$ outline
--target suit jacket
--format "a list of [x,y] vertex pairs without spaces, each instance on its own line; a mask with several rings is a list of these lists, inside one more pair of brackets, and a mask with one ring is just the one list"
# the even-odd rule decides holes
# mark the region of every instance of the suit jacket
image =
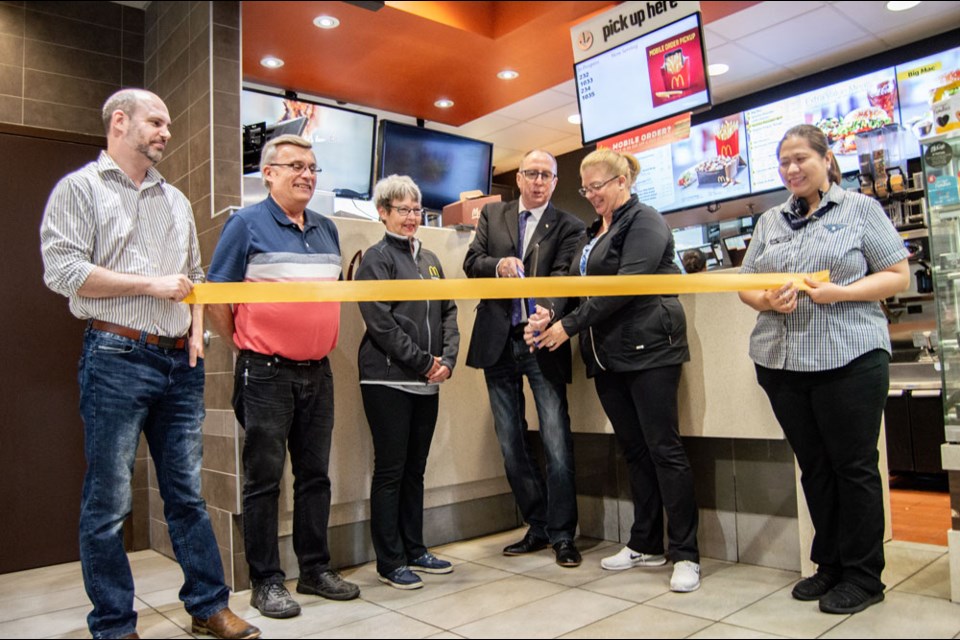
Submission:
[[[575,249],[585,232],[585,225],[577,218],[548,204],[524,253],[523,259],[525,273],[527,277],[562,276],[568,273]],[[487,204],[482,209],[474,240],[466,255],[463,268],[468,277],[496,277],[496,266],[503,257],[516,256],[518,243],[519,200],[509,202]],[[466,361],[468,367],[483,368],[493,366],[502,354],[510,335],[511,325],[512,299],[489,299],[480,301]],[[555,351],[537,350],[537,359],[544,376],[556,382],[571,382],[571,349],[568,341]],[[560,319],[566,309],[567,299],[540,299],[538,303],[554,310],[556,320]]]

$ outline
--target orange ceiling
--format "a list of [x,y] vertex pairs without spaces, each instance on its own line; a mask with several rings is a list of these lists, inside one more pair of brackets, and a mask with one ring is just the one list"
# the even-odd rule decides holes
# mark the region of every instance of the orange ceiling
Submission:
[[[243,1],[242,5],[243,80],[444,123],[458,126],[573,78],[569,28],[618,2],[389,2],[376,13],[344,2],[279,2]],[[757,2],[702,2],[705,23],[733,13]],[[328,31],[313,26],[313,18],[326,14],[340,19],[340,27]],[[285,60],[284,66],[273,71],[258,64],[268,54]],[[511,81],[498,80],[495,75],[506,67],[520,72],[520,77]],[[439,109],[432,104],[442,96],[456,101],[451,109]]]

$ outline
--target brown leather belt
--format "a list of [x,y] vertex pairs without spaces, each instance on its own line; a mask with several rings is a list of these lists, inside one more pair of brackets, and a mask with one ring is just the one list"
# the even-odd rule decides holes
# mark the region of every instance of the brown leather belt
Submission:
[[143,336],[147,344],[154,345],[166,349],[172,349],[183,350],[186,344],[186,338],[182,337],[176,338],[156,335],[143,332],[117,324],[96,320],[92,320],[90,323],[91,328],[123,337],[136,341],[140,341]]

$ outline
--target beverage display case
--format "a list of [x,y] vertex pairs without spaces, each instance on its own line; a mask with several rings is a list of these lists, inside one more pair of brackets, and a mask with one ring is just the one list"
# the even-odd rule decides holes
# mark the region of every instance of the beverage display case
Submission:
[[931,136],[920,140],[928,219],[929,237],[936,305],[936,311],[939,340],[939,361],[942,380],[945,439],[947,443],[960,443],[960,353],[960,186],[957,181],[960,174],[960,131]]

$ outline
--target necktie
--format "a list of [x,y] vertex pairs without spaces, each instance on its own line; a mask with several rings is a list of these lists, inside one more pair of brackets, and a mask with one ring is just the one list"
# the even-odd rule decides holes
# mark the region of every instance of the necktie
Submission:
[[[519,230],[517,244],[517,257],[522,261],[523,259],[525,234],[527,222],[530,215],[530,211],[522,211],[519,217]],[[519,325],[523,320],[523,316],[522,307],[523,303],[521,299],[514,299],[512,305],[511,323],[513,327]]]

